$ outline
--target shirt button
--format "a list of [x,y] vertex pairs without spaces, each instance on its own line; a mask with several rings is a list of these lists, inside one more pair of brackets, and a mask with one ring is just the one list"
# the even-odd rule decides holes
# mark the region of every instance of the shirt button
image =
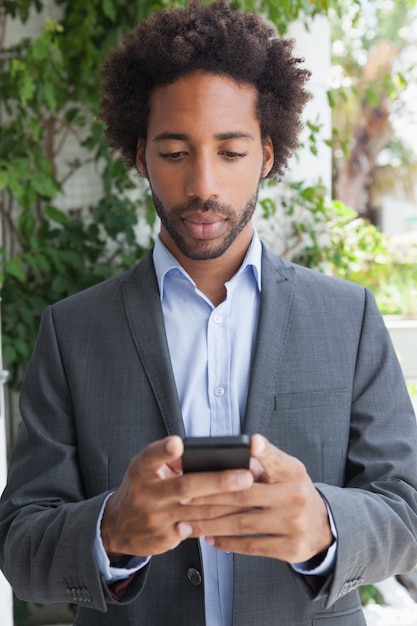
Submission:
[[221,323],[223,318],[222,317],[221,315],[217,314],[216,313],[213,317],[215,323],[219,324]]
[[187,577],[188,579],[193,585],[198,586],[200,585],[202,581],[202,577],[200,573],[197,569],[193,568],[189,568],[187,572]]
[[224,391],[225,392],[223,387],[218,387],[215,389],[215,393],[217,396],[221,396],[224,395]]

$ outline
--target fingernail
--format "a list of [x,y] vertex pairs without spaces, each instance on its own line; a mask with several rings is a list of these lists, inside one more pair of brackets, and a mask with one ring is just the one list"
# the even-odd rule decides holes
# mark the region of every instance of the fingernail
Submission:
[[214,537],[205,537],[205,540],[208,545],[213,547],[215,544],[215,542]]
[[184,522],[180,522],[177,526],[177,530],[181,537],[187,537],[191,535],[193,531],[192,526],[189,524]]
[[266,448],[266,444],[264,438],[260,436],[258,438],[258,453],[261,455],[265,452]]
[[166,440],[165,449],[168,454],[172,454],[174,451],[175,447],[175,443],[171,436]]
[[252,481],[251,474],[246,471],[242,471],[244,472],[237,472],[235,475],[235,480],[236,484],[240,487],[250,487],[252,483]]

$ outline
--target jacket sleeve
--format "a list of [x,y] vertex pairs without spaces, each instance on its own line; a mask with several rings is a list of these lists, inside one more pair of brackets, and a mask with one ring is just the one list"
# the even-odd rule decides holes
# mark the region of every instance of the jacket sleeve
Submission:
[[[71,397],[55,331],[51,308],[47,309],[43,316],[37,344],[28,369],[21,395],[21,414],[23,420],[9,467],[8,483],[0,502],[0,562],[2,570],[18,596],[24,600],[45,603],[74,603],[105,611],[107,603],[117,602],[100,577],[92,554],[98,515],[107,491],[92,496],[87,493],[78,459],[76,430],[74,424]],[[135,577],[122,601],[127,603],[140,592],[147,574],[147,567]]]
[[321,483],[317,486],[329,505],[338,532],[338,545],[336,562],[333,574],[321,589],[320,595],[326,594],[328,606],[360,585],[379,581],[396,574],[411,570],[417,562],[417,445],[416,420],[404,379],[387,330],[371,294],[367,292],[353,388],[348,452],[344,488]]

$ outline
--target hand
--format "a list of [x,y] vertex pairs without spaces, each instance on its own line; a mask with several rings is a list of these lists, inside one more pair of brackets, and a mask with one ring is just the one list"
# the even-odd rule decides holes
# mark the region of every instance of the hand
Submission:
[[[174,548],[192,533],[193,528],[182,520],[199,521],[207,518],[207,506],[194,506],[192,511],[184,504],[193,499],[215,494],[229,493],[241,489],[247,489],[253,482],[253,474],[247,470],[237,470],[181,475],[181,458],[183,451],[183,443],[180,437],[173,436],[151,444],[131,460],[119,488],[108,498],[104,512],[101,527],[101,534],[104,546],[113,564],[125,554],[141,556],[150,556],[162,553]],[[210,507],[211,515],[219,515],[218,507]],[[231,507],[221,506],[221,513],[229,513]]]
[[329,547],[334,541],[331,531],[326,506],[321,496],[314,486],[303,464],[297,459],[288,455],[274,446],[260,435],[254,435],[251,440],[252,470],[256,482],[248,489],[233,493],[222,494],[194,500],[187,506],[206,506],[209,515],[210,507],[217,509],[221,506],[229,507],[229,515],[191,523],[193,536],[205,536],[208,543],[220,549],[238,553],[276,558],[291,563],[307,561]]

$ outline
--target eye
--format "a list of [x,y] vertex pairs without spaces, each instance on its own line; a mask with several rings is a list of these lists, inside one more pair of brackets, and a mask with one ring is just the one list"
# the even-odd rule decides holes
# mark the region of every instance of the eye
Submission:
[[165,153],[163,152],[159,152],[159,157],[166,160],[176,161],[178,160],[185,155],[186,155],[186,151],[180,151],[176,152],[169,152]]
[[248,153],[246,152],[241,153],[232,151],[222,151],[218,154],[220,154],[229,160],[237,160],[237,159],[246,157]]

